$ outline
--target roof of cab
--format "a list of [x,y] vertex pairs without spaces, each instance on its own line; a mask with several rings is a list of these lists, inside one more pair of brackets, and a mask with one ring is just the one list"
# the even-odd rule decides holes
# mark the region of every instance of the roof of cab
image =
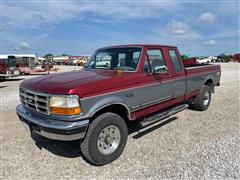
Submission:
[[130,47],[163,47],[176,48],[176,46],[169,45],[157,44],[127,44],[125,45],[118,45],[108,46],[100,48],[100,49],[111,48],[115,48]]

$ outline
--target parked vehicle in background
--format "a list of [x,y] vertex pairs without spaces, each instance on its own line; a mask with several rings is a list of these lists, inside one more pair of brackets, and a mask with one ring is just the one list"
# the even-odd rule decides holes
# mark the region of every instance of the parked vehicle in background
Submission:
[[[63,65],[68,65],[68,60],[64,60],[63,63]],[[54,64],[56,64],[55,61]]]
[[197,59],[194,57],[191,58],[183,59],[183,62],[184,66],[193,65],[194,65],[198,64]]
[[214,62],[212,63],[217,62],[217,57],[215,56],[208,56],[208,59],[210,59],[210,62]]
[[44,64],[42,63],[48,59],[42,57],[38,57],[38,64]]
[[200,64],[204,64],[212,62],[211,61],[211,59],[207,57],[199,57],[195,60]]
[[231,55],[219,54],[221,55],[217,56],[217,62],[223,62],[227,63],[228,62],[233,61],[233,56]]
[[97,60],[96,61],[96,65],[100,67],[104,67],[102,68],[106,67],[110,67],[110,60],[99,59]]
[[78,59],[69,57],[68,64],[69,65],[77,65]]
[[41,66],[43,69],[48,69],[48,70],[52,68],[53,68],[53,63],[50,61],[45,60],[45,62],[44,60]]
[[[101,54],[100,52],[100,54],[96,56],[96,62],[95,60],[96,67],[97,65],[100,69],[100,67],[104,68],[106,67],[110,67],[111,61],[111,56],[104,54],[106,53]],[[118,63],[121,63],[122,59],[121,60],[120,58]]]
[[82,66],[86,64],[87,60],[84,58],[80,59],[79,59],[76,64],[78,66]]
[[83,57],[79,58],[77,64],[78,66],[82,66],[86,64],[88,59],[88,57],[81,56]]
[[73,65],[82,66],[87,62],[88,58],[88,56],[84,55],[82,56],[70,56],[70,60],[68,61],[72,62],[69,64]]
[[9,55],[0,55],[0,78],[7,78],[19,75],[20,73],[18,69],[16,69],[16,60],[15,56]]
[[236,54],[234,54],[233,57],[233,61],[238,62],[240,62],[240,53]]
[[[31,133],[36,133],[47,138],[68,141],[82,139],[80,146],[84,157],[93,164],[98,165],[103,165],[111,162],[118,158],[123,151],[126,144],[128,133],[128,126],[145,127],[185,109],[189,107],[199,111],[203,111],[208,109],[215,86],[220,85],[220,76],[221,74],[220,65],[204,64],[184,65],[177,47],[173,46],[141,44],[127,45],[105,47],[97,50],[85,66],[83,70],[57,74],[46,77],[31,78],[22,82],[20,86],[20,98],[21,102],[16,109],[19,118]],[[129,123],[134,120],[137,123]]]
[[89,56],[85,55],[83,56],[61,56],[53,57],[53,60],[54,64],[63,65],[75,65],[80,66],[85,64],[86,63]]
[[69,56],[58,56],[56,57],[52,57],[53,63],[57,64],[58,65],[70,64],[69,63]]

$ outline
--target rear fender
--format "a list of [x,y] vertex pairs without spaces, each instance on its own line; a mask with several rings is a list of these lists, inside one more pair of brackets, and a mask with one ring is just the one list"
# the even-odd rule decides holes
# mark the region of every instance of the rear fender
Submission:
[[[202,87],[207,84],[209,85],[207,86],[209,86],[212,93],[214,93],[215,90],[214,85],[214,79],[213,75],[210,75],[206,76],[204,80],[204,85],[203,83]],[[208,80],[209,81],[213,82],[210,84],[208,84]]]

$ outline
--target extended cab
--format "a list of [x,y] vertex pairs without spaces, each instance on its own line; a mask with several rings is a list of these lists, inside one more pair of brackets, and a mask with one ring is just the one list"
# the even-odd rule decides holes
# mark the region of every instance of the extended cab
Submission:
[[[214,86],[220,85],[220,77],[221,73],[219,65],[205,64],[189,64],[184,67],[179,51],[176,46],[139,44],[137,45],[126,45],[106,47],[99,49],[95,52],[82,70],[62,73],[29,79],[21,83],[20,88],[20,98],[21,102],[16,109],[19,118],[30,131],[41,135],[50,139],[65,140],[72,140],[83,139],[80,146],[83,154],[89,161],[97,165],[103,165],[111,162],[120,156],[126,144],[128,133],[128,128],[127,124],[137,124],[144,127],[178,112],[185,109],[189,106],[195,110],[203,111],[207,109],[211,101],[211,95],[214,91]],[[109,66],[96,63],[98,59],[108,59]],[[139,123],[127,123],[130,121],[135,121]]]

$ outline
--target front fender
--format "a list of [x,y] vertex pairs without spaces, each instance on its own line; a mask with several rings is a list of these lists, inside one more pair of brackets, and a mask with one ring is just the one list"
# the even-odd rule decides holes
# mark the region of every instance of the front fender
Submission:
[[129,108],[126,104],[123,98],[122,98],[118,96],[112,96],[108,97],[100,97],[99,99],[96,97],[90,98],[86,98],[81,101],[81,104],[83,108],[83,117],[87,118],[92,117],[95,113],[103,108],[111,105],[118,104],[123,106],[127,109],[129,114],[130,114],[130,112]]

